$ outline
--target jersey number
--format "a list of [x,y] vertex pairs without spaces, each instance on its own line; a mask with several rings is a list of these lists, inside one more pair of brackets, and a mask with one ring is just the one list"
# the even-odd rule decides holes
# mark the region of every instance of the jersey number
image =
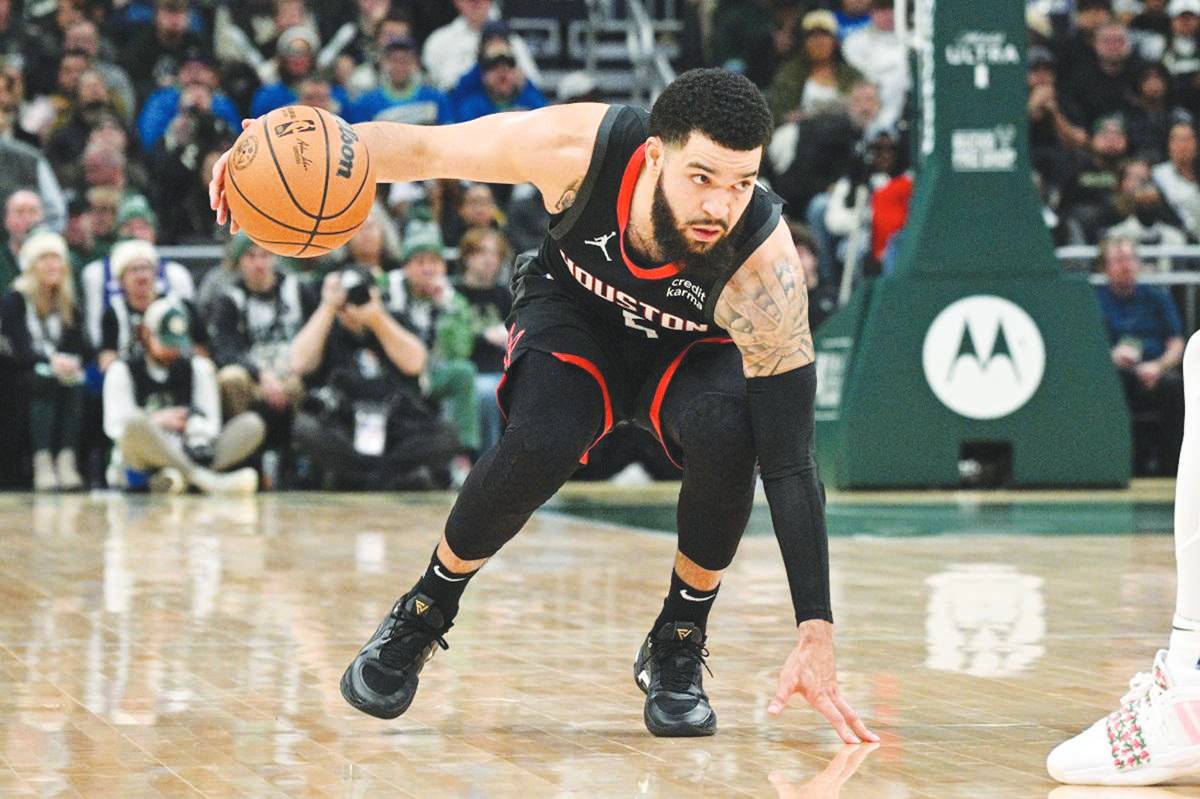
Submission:
[[625,326],[641,331],[650,339],[658,339],[659,335],[657,331],[644,325],[645,320],[628,310],[624,310]]

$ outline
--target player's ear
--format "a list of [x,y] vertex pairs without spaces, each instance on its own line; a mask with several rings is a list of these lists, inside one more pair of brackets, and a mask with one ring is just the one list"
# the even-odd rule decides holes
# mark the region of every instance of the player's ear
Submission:
[[661,172],[663,165],[665,153],[665,148],[662,139],[658,137],[652,136],[647,139],[645,154],[647,165],[655,175]]

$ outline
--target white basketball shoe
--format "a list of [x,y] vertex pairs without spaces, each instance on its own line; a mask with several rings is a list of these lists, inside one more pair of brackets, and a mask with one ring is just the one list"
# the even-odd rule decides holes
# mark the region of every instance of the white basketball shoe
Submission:
[[1130,689],[1121,700],[1121,707],[1080,734],[1056,747],[1047,757],[1047,768],[1051,777],[1063,783],[1082,785],[1143,786],[1200,777],[1200,675],[1183,683],[1173,675],[1164,650],[1159,650],[1150,673],[1139,673],[1130,682]]

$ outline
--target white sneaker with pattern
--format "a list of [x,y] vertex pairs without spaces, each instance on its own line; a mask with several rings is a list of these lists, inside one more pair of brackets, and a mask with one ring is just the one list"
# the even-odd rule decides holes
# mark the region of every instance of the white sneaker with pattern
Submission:
[[1085,731],[1055,748],[1047,758],[1047,768],[1051,777],[1063,783],[1087,785],[1136,786],[1153,785],[1200,776],[1200,671],[1185,683],[1175,678],[1167,661],[1166,650],[1159,650],[1150,673],[1139,673],[1130,682],[1130,689],[1122,698],[1120,708],[1097,722]]

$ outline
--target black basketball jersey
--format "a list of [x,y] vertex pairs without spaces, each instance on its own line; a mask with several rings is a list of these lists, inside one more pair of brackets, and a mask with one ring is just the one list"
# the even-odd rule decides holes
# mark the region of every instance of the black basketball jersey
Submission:
[[716,301],[729,278],[776,228],[782,211],[783,200],[756,184],[753,196],[741,219],[731,229],[734,256],[724,273],[704,281],[673,264],[643,269],[629,257],[625,237],[634,188],[645,160],[644,148],[648,133],[649,113],[643,110],[614,104],[603,117],[587,173],[572,207],[553,217],[538,258],[524,265],[524,269],[536,269],[550,276],[606,323],[636,331],[651,338],[670,337],[674,334],[707,335],[718,329],[712,319]]
[[158,410],[174,407],[190,408],[192,404],[193,384],[193,366],[191,358],[179,358],[168,367],[165,380],[160,381],[150,374],[145,358],[139,357],[127,360],[133,384],[136,404],[140,408],[151,413]]

